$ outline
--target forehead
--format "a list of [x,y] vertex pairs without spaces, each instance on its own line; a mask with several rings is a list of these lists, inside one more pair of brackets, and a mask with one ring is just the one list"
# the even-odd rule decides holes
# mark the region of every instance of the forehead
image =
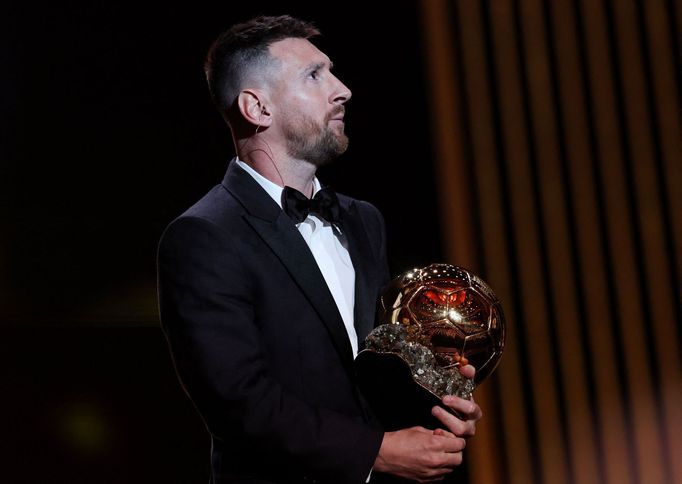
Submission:
[[310,42],[306,39],[296,38],[288,38],[273,43],[269,47],[270,54],[281,62],[283,69],[299,70],[304,69],[312,64],[325,64],[329,67],[330,61],[328,57]]

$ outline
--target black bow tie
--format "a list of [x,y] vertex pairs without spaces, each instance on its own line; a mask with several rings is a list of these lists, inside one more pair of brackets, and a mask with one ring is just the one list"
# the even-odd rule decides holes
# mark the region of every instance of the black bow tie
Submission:
[[289,186],[285,186],[282,193],[282,206],[284,211],[297,223],[303,222],[310,213],[314,214],[332,224],[339,222],[340,216],[340,209],[337,194],[329,187],[323,188],[316,193],[312,199],[309,199],[299,191]]

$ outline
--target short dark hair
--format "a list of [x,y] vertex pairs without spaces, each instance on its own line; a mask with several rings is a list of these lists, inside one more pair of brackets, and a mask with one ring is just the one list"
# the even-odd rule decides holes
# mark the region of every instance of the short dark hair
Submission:
[[228,111],[234,102],[243,86],[246,75],[255,68],[264,68],[271,59],[268,48],[272,43],[288,38],[299,38],[308,39],[320,34],[319,30],[311,23],[286,15],[280,16],[259,16],[243,23],[237,24],[219,35],[210,48],[205,59],[204,69],[212,98],[218,109],[226,120]]

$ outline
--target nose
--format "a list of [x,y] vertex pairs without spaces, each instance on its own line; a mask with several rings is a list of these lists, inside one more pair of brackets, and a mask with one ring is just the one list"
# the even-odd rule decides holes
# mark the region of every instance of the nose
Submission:
[[349,88],[338,79],[339,78],[334,77],[335,83],[334,89],[330,98],[330,102],[333,104],[343,104],[348,101],[352,97],[352,93]]

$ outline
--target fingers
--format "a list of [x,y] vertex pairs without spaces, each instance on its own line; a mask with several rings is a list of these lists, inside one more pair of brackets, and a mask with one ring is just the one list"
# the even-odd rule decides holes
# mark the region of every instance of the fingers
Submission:
[[464,438],[456,437],[446,437],[447,441],[443,446],[443,450],[448,454],[453,454],[448,456],[448,464],[457,465],[461,463],[462,458],[461,453],[465,449],[466,445],[466,441]]
[[471,379],[473,379],[475,375],[475,368],[471,365],[460,366],[459,369],[460,373],[465,377]]
[[466,422],[458,418],[443,408],[436,406],[432,408],[432,415],[438,419],[445,427],[449,431],[456,436],[462,437],[463,436],[468,436],[471,430]]
[[482,409],[472,400],[468,400],[452,395],[446,395],[443,399],[444,404],[458,413],[462,418],[462,420],[469,420],[478,421],[482,416]]
[[431,471],[426,472],[415,480],[420,483],[439,482],[444,480],[446,476],[450,474],[454,468],[454,466],[449,466],[444,468],[429,470]]
[[420,482],[426,483],[437,482],[443,482],[448,473],[446,473],[436,477],[424,479],[425,480],[417,481]]
[[457,437],[452,433],[450,432],[440,428],[436,428],[433,432],[434,435],[444,436],[452,438]]
[[482,414],[480,407],[474,403],[457,397],[447,396],[442,400],[452,409],[458,412],[459,418],[438,405],[432,408],[432,413],[450,432],[459,437],[470,437],[475,435],[475,424]]
[[454,468],[462,463],[462,452],[466,445],[466,440],[445,429],[428,430],[422,427],[411,427],[411,428],[385,433],[383,441],[374,465],[376,471],[393,475],[420,482],[427,482],[440,480],[445,475],[451,473]]
[[431,450],[437,453],[445,452],[446,453],[461,453],[466,446],[466,440],[443,429],[437,429],[433,431],[433,447]]
[[466,441],[461,438],[451,438],[447,438],[449,444],[444,451],[434,455],[434,460],[431,461],[429,465],[430,469],[429,473],[429,477],[433,477],[448,474],[453,471],[456,467],[461,465],[463,461],[463,450],[466,445]]

